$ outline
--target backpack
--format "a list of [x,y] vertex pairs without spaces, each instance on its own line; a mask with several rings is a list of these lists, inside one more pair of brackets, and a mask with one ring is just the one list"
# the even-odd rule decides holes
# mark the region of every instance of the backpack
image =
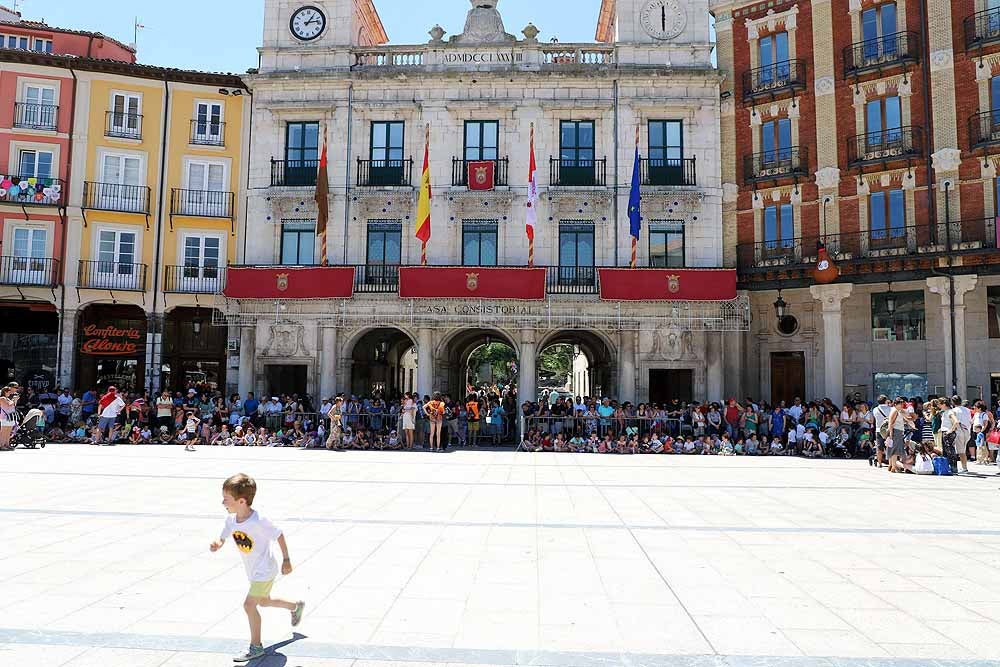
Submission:
[[891,409],[889,415],[886,415],[880,408],[884,406],[879,406],[879,408],[875,408],[880,412],[878,413],[884,417],[884,419],[879,427],[878,433],[882,438],[884,440],[888,440],[890,435],[889,417],[891,414]]
[[933,459],[934,474],[941,476],[948,476],[952,475],[951,467],[946,457],[937,457]]

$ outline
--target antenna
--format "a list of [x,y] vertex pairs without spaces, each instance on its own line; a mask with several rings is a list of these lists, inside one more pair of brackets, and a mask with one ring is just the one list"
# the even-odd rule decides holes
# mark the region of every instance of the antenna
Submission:
[[139,17],[135,15],[134,22],[134,36],[133,43],[137,48],[138,38],[138,31],[146,28],[146,26],[141,23]]

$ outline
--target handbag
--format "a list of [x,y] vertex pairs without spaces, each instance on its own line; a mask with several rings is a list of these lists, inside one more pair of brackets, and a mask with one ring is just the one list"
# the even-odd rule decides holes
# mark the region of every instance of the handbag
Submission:
[[997,449],[1000,445],[1000,428],[995,428],[987,434],[986,441],[989,445],[993,445],[992,449]]
[[948,476],[952,475],[951,467],[948,461],[945,457],[935,457],[933,461],[934,474],[941,476]]

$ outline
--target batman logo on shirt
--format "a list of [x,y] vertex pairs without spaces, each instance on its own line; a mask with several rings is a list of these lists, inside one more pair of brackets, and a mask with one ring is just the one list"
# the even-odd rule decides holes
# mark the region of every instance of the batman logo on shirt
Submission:
[[254,544],[253,540],[245,533],[241,531],[234,531],[232,536],[235,544],[242,552],[247,553],[252,551]]

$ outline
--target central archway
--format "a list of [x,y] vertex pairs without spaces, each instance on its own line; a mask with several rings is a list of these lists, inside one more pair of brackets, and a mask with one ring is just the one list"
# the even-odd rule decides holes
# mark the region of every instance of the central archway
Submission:
[[464,398],[472,387],[499,385],[512,388],[516,387],[518,367],[518,349],[510,334],[498,329],[474,328],[460,330],[444,338],[438,346],[436,357],[440,360],[441,379],[435,377],[435,390],[448,394],[455,398]]
[[352,363],[351,368],[350,393],[360,397],[377,396],[390,400],[395,399],[405,392],[417,391],[417,355],[415,341],[405,332],[396,328],[387,327],[373,329],[366,332],[355,341],[351,354]]
[[549,334],[540,340],[538,346],[538,361],[536,365],[536,384],[538,396],[529,398],[548,400],[554,390],[558,396],[566,395],[596,398],[604,396],[617,399],[616,356],[614,344],[603,334],[588,330],[564,330]]

